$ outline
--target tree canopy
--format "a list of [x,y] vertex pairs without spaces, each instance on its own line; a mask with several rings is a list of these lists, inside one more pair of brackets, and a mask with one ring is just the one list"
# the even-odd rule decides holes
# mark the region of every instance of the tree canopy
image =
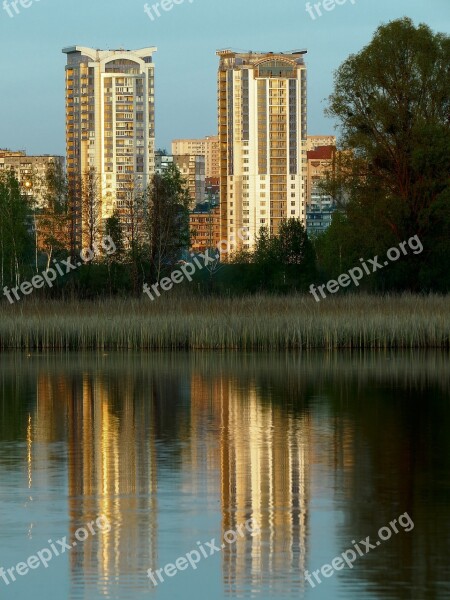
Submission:
[[[370,43],[358,53],[350,56],[335,72],[334,90],[329,99],[327,114],[337,120],[341,135],[343,163],[328,185],[328,191],[336,198],[345,199],[343,213],[338,216],[330,230],[318,244],[318,252],[325,268],[336,270],[336,261],[344,248],[350,260],[363,253],[369,256],[385,251],[391,246],[418,234],[426,248],[420,259],[405,259],[401,267],[392,268],[392,281],[399,288],[423,288],[448,289],[450,278],[448,261],[438,254],[450,251],[449,227],[450,175],[450,37],[441,33],[434,33],[425,24],[415,26],[409,18],[403,18],[379,27]],[[441,266],[436,269],[436,260]]]

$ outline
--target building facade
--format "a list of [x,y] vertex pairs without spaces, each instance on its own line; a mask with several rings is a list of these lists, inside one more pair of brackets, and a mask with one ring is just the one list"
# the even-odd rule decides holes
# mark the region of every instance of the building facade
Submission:
[[204,201],[205,193],[205,157],[202,155],[174,155],[173,159],[174,163],[178,168],[183,178],[185,179],[191,200],[190,208],[193,209],[198,204]]
[[205,157],[205,174],[206,178],[218,178],[220,175],[220,161],[219,140],[218,136],[207,136],[202,139],[177,139],[172,141],[172,155],[201,155]]
[[320,183],[335,170],[336,156],[336,147],[333,145],[316,145],[314,150],[307,151],[308,168],[307,173],[307,220],[306,227],[309,235],[317,235],[324,232],[328,228],[331,223],[333,214],[336,208],[336,205],[332,197],[324,192],[320,187]]
[[161,154],[158,150],[155,154],[155,173],[161,175],[166,172],[169,168],[174,162],[174,157],[171,155]]
[[336,151],[335,146],[320,146],[313,150],[307,152],[307,203],[310,204],[312,195],[314,189],[317,189],[317,185],[329,175],[333,171],[335,163]]
[[21,187],[22,194],[27,196],[34,201],[34,208],[40,209],[44,209],[46,203],[45,198],[46,192],[45,179],[48,168],[53,164],[63,174],[64,170],[65,161],[64,157],[55,155],[47,155],[27,156],[24,151],[13,151],[0,149],[0,173],[8,170],[13,171]]
[[309,151],[314,150],[319,147],[328,146],[336,146],[336,136],[330,135],[307,135],[307,150]]
[[220,206],[210,206],[207,202],[202,205],[198,205],[189,215],[189,221],[191,236],[191,250],[194,252],[203,252],[207,249],[215,248],[220,241]]
[[91,218],[83,208],[83,179],[88,172],[92,175],[91,182],[98,195],[98,208],[96,219],[102,224],[117,208],[125,233],[130,226],[127,210],[132,196],[141,192],[146,188],[154,171],[155,134],[154,129],[154,66],[152,59],[156,47],[150,47],[137,50],[99,50],[78,46],[62,49],[67,56],[66,75],[66,128],[67,168],[73,220],[73,238],[78,246],[86,237],[87,219]]
[[220,59],[218,75],[218,95],[221,180],[221,237],[228,241],[231,252],[238,249],[238,231],[243,228],[249,231],[250,240],[254,240],[261,227],[266,227],[271,234],[276,234],[284,219],[299,218],[305,223],[306,195],[305,187],[306,173],[307,114],[306,99],[306,66],[304,60],[305,51],[294,51],[287,53],[256,52],[240,53],[228,49],[216,52]]

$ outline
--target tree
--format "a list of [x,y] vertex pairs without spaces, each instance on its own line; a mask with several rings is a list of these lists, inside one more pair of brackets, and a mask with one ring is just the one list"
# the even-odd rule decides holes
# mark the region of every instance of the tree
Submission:
[[116,208],[111,217],[107,218],[105,222],[105,235],[110,236],[114,243],[116,248],[114,255],[111,255],[113,260],[118,263],[122,261],[124,256],[124,247],[122,226],[121,226],[119,213]]
[[[333,197],[348,197],[345,208],[346,220],[337,222],[331,233],[341,245],[345,245],[345,237],[351,229],[357,255],[382,252],[412,236],[443,241],[447,225],[442,223],[436,227],[436,208],[446,196],[449,185],[450,159],[450,38],[443,34],[435,34],[425,25],[414,26],[410,19],[404,18],[379,27],[369,45],[357,54],[351,56],[340,66],[335,75],[334,91],[329,100],[328,115],[339,121],[343,149],[355,151],[345,156],[346,168],[340,170],[331,182],[329,191]],[[417,272],[426,268],[430,261],[430,246],[420,258],[409,261],[407,257],[403,260],[401,270],[396,266],[397,282],[406,287],[415,288],[418,284]]]
[[65,253],[69,245],[69,218],[68,213],[67,180],[60,163],[50,163],[46,170],[43,180],[37,182],[37,191],[43,202],[43,206],[37,206],[35,201],[35,215],[36,245],[37,249],[46,255],[46,268],[48,269],[55,253]]
[[31,206],[27,197],[21,194],[20,185],[13,172],[8,171],[0,173],[0,272],[1,286],[10,285],[19,285],[32,255],[32,249],[33,243],[29,218],[31,214]]
[[101,188],[100,176],[92,166],[83,174],[81,192],[81,204],[82,226],[83,237],[82,242],[84,248],[94,249],[94,245],[98,242],[102,232]]
[[123,237],[123,233],[119,213],[116,209],[111,217],[107,218],[105,222],[105,235],[111,237],[116,249],[113,255],[106,254],[105,259],[107,263],[109,288],[111,294],[113,290],[117,288],[117,282],[119,273],[122,269],[122,264],[124,260],[125,252]]
[[277,235],[270,236],[267,228],[261,228],[257,237],[253,259],[257,267],[260,287],[276,290],[298,290],[305,289],[315,278],[315,262],[314,251],[305,228],[299,219],[293,218],[282,222]]
[[155,174],[147,190],[148,212],[147,222],[148,254],[150,265],[150,277],[152,281],[159,281],[163,272],[172,268],[181,257],[182,250],[188,250],[190,243],[189,214],[190,196],[185,182],[176,166],[172,164],[161,174]]

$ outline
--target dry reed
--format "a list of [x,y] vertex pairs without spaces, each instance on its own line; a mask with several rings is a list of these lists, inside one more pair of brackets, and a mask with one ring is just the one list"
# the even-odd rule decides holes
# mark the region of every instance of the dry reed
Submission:
[[153,302],[145,298],[83,302],[37,301],[32,299],[12,305],[5,303],[0,305],[0,346],[1,350],[16,349],[34,350],[129,349],[139,350],[168,349],[229,349],[252,350],[367,348],[448,348],[450,344],[450,296],[423,296],[408,294],[393,296],[350,295],[329,298],[317,304],[310,296],[299,295],[286,297],[255,296],[240,298],[184,297],[169,294]]

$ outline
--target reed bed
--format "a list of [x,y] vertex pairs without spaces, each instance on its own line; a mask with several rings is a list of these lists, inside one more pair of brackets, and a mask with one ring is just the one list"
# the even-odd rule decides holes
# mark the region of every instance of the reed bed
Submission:
[[296,295],[287,297],[251,296],[242,298],[182,297],[168,295],[152,302],[147,299],[115,299],[91,302],[73,301],[46,301],[28,300],[11,306],[5,303],[0,305],[0,349],[43,350],[181,350],[214,349],[263,350],[365,348],[376,349],[403,348],[450,348],[450,296],[423,296],[408,294],[393,296],[349,295],[329,298],[317,304],[310,296]]

